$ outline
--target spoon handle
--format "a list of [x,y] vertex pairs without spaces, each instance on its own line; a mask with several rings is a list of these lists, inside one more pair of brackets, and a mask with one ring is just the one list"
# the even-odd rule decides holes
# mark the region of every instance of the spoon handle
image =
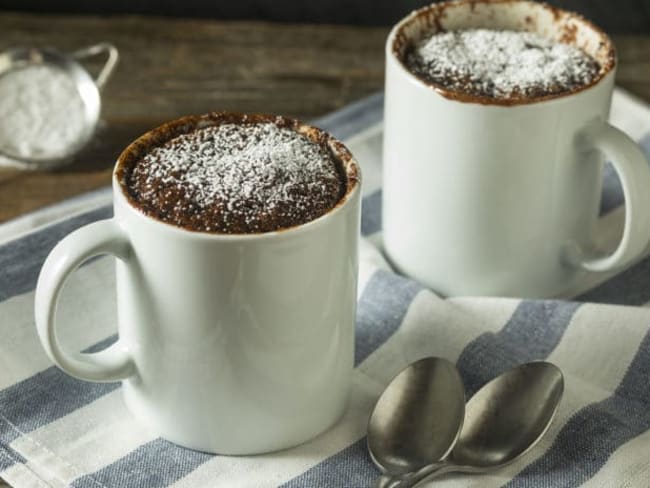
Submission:
[[448,463],[444,462],[431,464],[424,467],[418,471],[409,475],[409,484],[404,486],[403,488],[415,488],[422,483],[439,475],[450,471],[454,468]]
[[400,482],[400,478],[388,476],[389,475],[383,475],[378,479],[375,488],[391,488],[398,487]]
[[413,488],[422,482],[437,475],[447,471],[445,468],[449,467],[449,463],[444,462],[430,464],[417,471],[401,476],[393,477],[386,475],[382,475],[378,481],[376,487],[379,488]]

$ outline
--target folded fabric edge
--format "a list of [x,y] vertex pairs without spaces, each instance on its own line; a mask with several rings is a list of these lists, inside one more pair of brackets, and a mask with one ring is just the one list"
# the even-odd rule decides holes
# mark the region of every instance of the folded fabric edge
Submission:
[[[50,226],[54,226],[64,221],[95,210],[99,207],[109,205],[112,201],[110,186],[102,188],[81,194],[11,219],[0,225],[0,246],[27,236]],[[33,222],[41,222],[35,226]]]

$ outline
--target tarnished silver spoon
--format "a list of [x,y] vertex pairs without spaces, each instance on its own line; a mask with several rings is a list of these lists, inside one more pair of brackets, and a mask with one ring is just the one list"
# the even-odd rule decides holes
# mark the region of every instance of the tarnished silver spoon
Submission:
[[501,375],[481,388],[467,403],[465,420],[457,442],[447,457],[408,474],[401,473],[389,483],[382,483],[383,487],[398,488],[413,487],[424,481],[441,474],[452,472],[481,473],[499,468],[514,461],[527,452],[540,440],[550,425],[559,405],[564,389],[563,375],[557,367],[550,363],[540,361],[524,364]]

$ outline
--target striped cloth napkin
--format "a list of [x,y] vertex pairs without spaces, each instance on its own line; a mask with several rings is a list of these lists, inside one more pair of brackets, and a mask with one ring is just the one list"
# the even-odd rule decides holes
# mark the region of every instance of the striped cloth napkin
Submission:
[[[363,166],[365,190],[362,230],[360,282],[352,397],[343,418],[329,431],[301,447],[264,455],[236,457],[215,456],[178,447],[161,439],[132,419],[121,400],[119,383],[93,384],[72,379],[51,365],[38,344],[33,321],[33,288],[45,255],[62,236],[85,223],[111,216],[109,190],[94,194],[86,207],[79,200],[31,217],[34,222],[55,218],[56,222],[0,244],[0,475],[14,487],[270,487],[371,487],[378,475],[365,450],[365,429],[370,410],[388,381],[410,362],[426,355],[442,356],[456,362],[466,384],[468,396],[493,377],[516,364],[542,358],[559,365],[566,375],[566,392],[556,420],[540,445],[519,461],[493,473],[479,476],[452,475],[435,482],[441,487],[650,487],[650,308],[650,257],[617,275],[589,276],[569,296],[545,301],[470,297],[443,299],[417,283],[393,273],[379,252],[381,240],[380,199],[381,98],[380,94],[316,122],[347,142]],[[113,260],[104,257],[82,267],[69,282],[63,294],[59,315],[62,339],[70,348],[94,350],[115,339],[115,308]],[[650,156],[650,113],[645,106],[619,91],[615,94],[612,121],[638,139]],[[623,216],[621,191],[613,172],[605,171],[602,228],[604,241],[616,242]],[[28,225],[24,219],[9,224],[22,233]]]

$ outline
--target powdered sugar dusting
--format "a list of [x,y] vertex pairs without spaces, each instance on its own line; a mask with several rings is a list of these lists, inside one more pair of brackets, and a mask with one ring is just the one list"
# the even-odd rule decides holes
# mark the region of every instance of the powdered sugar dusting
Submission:
[[45,65],[32,65],[10,71],[0,76],[0,147],[14,155],[30,158],[58,157],[65,154],[84,136],[85,126],[84,104],[73,80],[64,71]]
[[161,146],[153,148],[136,164],[126,182],[130,192],[145,211],[173,224],[197,230],[231,233],[263,232],[300,224],[318,217],[334,206],[342,196],[343,185],[336,163],[326,148],[291,129],[271,123],[241,124],[226,124],[208,127],[178,136]]
[[597,62],[575,46],[556,42],[531,32],[501,31],[485,29],[471,29],[437,34],[421,40],[407,56],[406,63],[411,71],[427,80],[452,90],[464,93],[495,98],[537,97],[570,91],[590,83],[597,77],[600,68]]

